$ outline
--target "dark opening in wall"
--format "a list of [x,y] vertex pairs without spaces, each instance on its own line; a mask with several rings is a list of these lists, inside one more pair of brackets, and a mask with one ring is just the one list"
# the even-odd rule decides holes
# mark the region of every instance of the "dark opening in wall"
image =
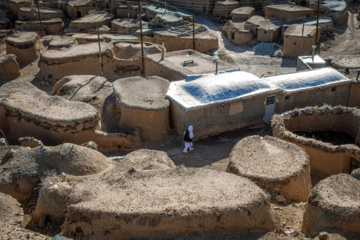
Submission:
[[336,87],[332,87],[331,90],[332,92],[336,91]]

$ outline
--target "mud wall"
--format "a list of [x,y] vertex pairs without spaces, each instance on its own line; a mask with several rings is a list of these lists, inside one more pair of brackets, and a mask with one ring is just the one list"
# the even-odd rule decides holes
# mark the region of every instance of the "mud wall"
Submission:
[[121,105],[121,122],[120,120],[121,125],[128,128],[133,129],[139,127],[141,139],[146,140],[159,140],[165,138],[167,135],[167,131],[169,128],[169,107],[163,109],[157,110],[139,109],[131,108]]
[[7,0],[6,3],[7,5],[11,10],[13,20],[19,19],[18,18],[18,16],[20,8],[25,7],[31,7],[33,5],[33,1],[32,0],[16,1],[11,1]]
[[81,30],[79,31],[85,31],[85,33],[88,29],[105,25],[109,27],[111,26],[111,21],[114,19],[100,17],[104,19],[100,22],[96,21],[88,22],[76,22],[74,21],[70,22],[70,28],[76,28]]
[[275,30],[271,30],[263,28],[259,27],[261,28],[258,28],[257,39],[258,41],[263,42],[278,42],[278,41],[280,37],[280,28],[276,28]]
[[30,198],[33,191],[35,185],[39,182],[40,182],[40,178],[37,174],[33,174],[35,175],[28,178],[19,178],[16,180],[12,182],[5,184],[1,184],[0,187],[0,192],[11,196],[20,202],[28,200]]
[[[185,122],[184,126],[193,125],[194,127],[194,133],[196,138],[202,138],[211,135],[215,135],[220,133],[250,126],[260,124],[264,122],[266,98],[272,94],[266,93],[268,94],[261,94],[247,98],[232,100],[234,101],[223,102],[222,105],[218,104],[214,104],[202,107],[188,109],[186,113]],[[177,130],[177,132],[181,132],[181,130]]]
[[[197,0],[196,3],[195,12],[205,13],[210,14],[214,11],[213,10],[215,4],[215,0]],[[192,11],[193,7],[193,0],[168,0],[167,3],[168,4],[172,4],[172,5],[181,7],[183,9],[188,11]]]
[[21,113],[12,111],[4,107],[0,107],[0,127],[4,132],[9,140],[17,141],[18,138],[22,137],[31,136],[39,139],[47,145],[55,145],[63,143],[63,142],[82,143],[86,142],[92,139],[92,132],[98,125],[97,119],[90,119],[87,121],[75,123],[71,122],[60,124],[37,120],[35,115],[34,118],[21,116]]
[[112,30],[116,31],[119,33],[117,34],[126,35],[131,35],[135,34],[136,31],[140,29],[140,25],[138,22],[134,23],[128,22],[118,22],[118,19],[116,19],[111,22],[111,26]]
[[131,18],[136,19],[138,14],[138,10],[137,8],[133,8],[126,6],[121,6],[116,9],[116,17],[119,18],[126,18],[130,17]]
[[[37,8],[27,8],[23,9],[20,9],[19,16],[18,15],[19,20],[23,21],[28,20],[38,20],[38,12]],[[42,20],[45,19],[59,18],[63,19],[64,18],[64,14],[62,11],[58,10],[57,11],[53,10],[49,10],[41,8],[40,9],[40,16]]]
[[[46,20],[42,21],[42,26],[43,30],[45,30],[47,34],[59,34],[63,32],[64,28],[65,28],[64,23],[60,18],[58,18],[56,19]],[[26,30],[32,29],[35,30],[39,30],[41,29],[40,22],[36,20],[34,21],[16,21],[15,26],[16,28]]]
[[334,13],[330,13],[328,16],[332,19],[334,24],[337,25],[339,25],[347,22],[348,18],[349,15],[347,10],[344,11],[339,13],[338,12]]
[[4,81],[11,80],[20,76],[21,74],[18,63],[16,60],[16,56],[11,54],[7,55],[0,57],[0,81]]
[[333,106],[341,105],[342,106],[347,106],[349,101],[351,85],[348,83],[326,86],[320,88],[310,89],[303,91],[290,92],[288,93],[282,92],[277,95],[278,102],[276,103],[275,112],[280,114],[284,112],[289,111],[295,108],[300,108],[310,106],[321,106],[327,104]]
[[203,233],[201,232],[231,231],[257,228],[264,229],[271,231],[276,228],[270,216],[272,213],[267,204],[256,202],[256,204],[249,204],[241,208],[237,206],[230,206],[225,209],[219,209],[214,212],[210,209],[205,211],[200,211],[185,215],[181,215],[175,212],[177,211],[161,212],[135,213],[130,212],[119,215],[109,212],[89,212],[76,205],[72,205],[67,208],[67,212],[63,228],[64,235],[69,237],[75,236],[76,232],[82,233],[85,238],[94,239],[102,239],[106,231],[106,239],[152,238],[188,234]]
[[14,54],[16,57],[17,62],[21,65],[24,64],[28,64],[32,62],[38,58],[40,54],[39,52],[39,48],[38,43],[31,43],[21,46],[13,46],[11,43],[7,42],[6,43],[6,53],[9,54]]
[[137,130],[135,131],[131,134],[121,133],[108,133],[97,130],[96,129],[93,133],[92,139],[88,139],[88,141],[91,140],[95,141],[98,145],[98,151],[103,152],[112,152],[125,151],[132,150],[136,148],[140,147],[141,143],[139,131]]
[[283,113],[282,117],[278,115],[274,116],[272,120],[272,125],[273,135],[283,140],[294,143],[299,146],[305,149],[309,156],[311,169],[312,173],[321,177],[326,177],[340,173],[349,173],[350,169],[351,158],[360,159],[360,149],[355,145],[335,145],[327,143],[311,138],[307,138],[294,134],[295,131],[303,131],[307,132],[316,131],[330,131],[347,133],[355,139],[354,144],[360,140],[359,136],[360,122],[358,110],[354,108],[338,107],[331,108],[326,106],[321,108],[311,107],[303,109],[299,109]]
[[[40,62],[40,68],[39,77],[44,80],[59,80],[66,76],[73,75],[92,75],[101,76],[102,74],[98,56],[88,56],[82,59],[73,61],[69,60],[69,62],[56,64],[56,63],[52,64],[48,64],[44,62]],[[104,77],[109,78],[107,79],[112,79],[114,74],[113,69],[112,59],[104,54],[102,57],[104,73]]]
[[136,75],[139,76],[141,75],[142,65],[141,60],[140,58],[130,59],[121,59],[113,57],[113,71],[118,74],[120,75],[129,74],[132,76]]
[[319,183],[313,188],[306,207],[303,218],[302,232],[311,236],[314,237],[323,231],[345,233],[350,233],[348,239],[358,239],[360,232],[360,217],[359,186],[359,181],[348,174],[338,174],[325,179]]
[[[291,11],[293,10],[287,11],[283,9],[275,9],[270,7],[266,7],[265,10],[264,17],[267,18],[275,17],[282,20],[288,21],[292,21],[295,19],[301,19],[302,17],[306,17],[306,15],[308,15],[312,16],[314,12],[314,10],[309,8],[308,10],[304,9],[305,10],[301,10]],[[291,6],[292,5],[289,5],[289,9]]]
[[304,172],[301,174],[289,179],[289,181],[286,185],[282,186],[280,190],[280,194],[284,196],[285,198],[292,199],[292,200],[305,202],[308,198],[311,190],[310,165],[307,165]]
[[153,61],[146,58],[145,59],[145,77],[152,76],[158,76],[166,79],[170,81],[182,80],[186,78],[186,75],[179,72],[175,69],[173,69],[157,63]]
[[81,6],[75,6],[67,5],[67,13],[70,18],[78,18],[78,11],[80,16],[80,17],[84,17],[89,11],[91,8],[91,4],[89,1],[89,4]]
[[360,108],[360,94],[358,94],[360,91],[360,86],[359,82],[354,82],[356,83],[352,83],[350,87],[350,93],[349,100],[347,106],[350,107],[355,107]]
[[[80,123],[74,126],[65,126],[58,125],[54,126],[46,122],[42,123],[26,118],[24,118],[19,115],[9,116],[6,109],[4,107],[0,107],[0,127],[4,132],[9,140],[17,141],[20,137],[31,136],[41,140],[45,145],[56,145],[61,144],[64,142],[68,142],[78,144],[82,144],[89,141],[95,141],[98,145],[98,150],[101,152],[112,152],[122,150],[131,150],[140,146],[140,135],[136,130],[133,134],[117,133],[107,133],[97,130],[96,129],[100,126],[91,127],[86,127],[86,123]],[[92,122],[88,124],[92,126]]]
[[235,1],[231,4],[225,3],[225,4],[220,1],[216,1],[215,4],[215,6],[213,10],[213,14],[215,15],[219,15],[223,16],[227,18],[229,18],[230,14],[232,10],[238,8],[239,4],[239,2],[237,1]]
[[236,44],[240,44],[238,45],[251,41],[254,37],[253,33],[250,31],[246,31],[242,32],[238,31],[235,29],[231,29],[227,31],[226,31],[228,39],[233,43]]
[[[315,33],[313,36],[309,37],[302,37],[304,38],[293,36],[285,36],[284,34],[284,44],[283,51],[284,55],[289,56],[297,57],[298,56],[311,55],[312,53],[312,45],[314,45],[315,39]],[[320,30],[319,28],[318,38],[319,40],[320,38]],[[301,49],[301,43],[303,43],[302,51]]]
[[[173,51],[188,49],[193,49],[193,41],[192,37],[182,37],[175,35],[165,35],[155,32],[154,35],[154,43],[159,44],[161,45],[163,42],[165,47],[168,52]],[[206,53],[206,52],[218,49],[218,39],[215,37],[200,37],[196,36],[195,39],[195,50],[202,53]]]
[[[173,124],[177,134],[182,137],[183,135],[183,133],[187,128],[186,124],[185,126],[186,120],[186,109],[185,109],[180,105],[170,98],[169,97],[170,103],[170,120],[172,124]],[[194,137],[197,138],[197,136]]]

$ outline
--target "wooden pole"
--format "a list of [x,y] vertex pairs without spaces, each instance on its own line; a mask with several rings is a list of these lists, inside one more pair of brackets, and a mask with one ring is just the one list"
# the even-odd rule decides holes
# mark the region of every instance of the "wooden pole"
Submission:
[[40,11],[39,4],[39,0],[37,0],[36,3],[37,3],[38,15],[39,20],[40,24],[41,32],[41,37],[45,36],[44,35],[43,32],[42,19],[41,21]]
[[193,19],[193,50],[195,50],[195,15],[194,6],[194,2],[192,3],[193,7],[193,14],[192,19],[193,17],[192,21]]
[[104,74],[103,69],[103,64],[101,51],[101,47],[99,33],[99,29],[97,26],[98,45],[99,47],[99,59],[101,70],[101,75],[103,78]]
[[140,31],[141,47],[142,63],[142,75],[144,78],[145,74],[144,59],[143,39],[142,26],[141,6],[140,0],[138,1],[139,15],[140,27]]

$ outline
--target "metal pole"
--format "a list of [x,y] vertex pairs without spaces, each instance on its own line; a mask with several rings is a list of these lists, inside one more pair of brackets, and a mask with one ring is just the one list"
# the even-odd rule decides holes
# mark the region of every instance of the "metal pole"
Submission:
[[140,28],[140,32],[141,46],[142,62],[142,75],[144,78],[145,74],[144,59],[143,39],[142,26],[141,8],[141,5],[140,0],[138,2],[139,14]]
[[195,15],[194,6],[194,2],[192,3],[193,7],[193,18],[192,16],[193,20],[193,50],[195,50]]
[[313,50],[312,53],[312,62],[314,63],[315,50],[317,46],[318,45],[312,45]]
[[103,78],[104,74],[103,69],[103,64],[101,51],[101,47],[99,33],[99,28],[97,27],[98,42],[99,50],[99,60],[101,68],[101,75]]
[[317,0],[317,18],[316,31],[315,44],[313,45],[317,45],[318,41],[318,32],[319,18],[319,12],[320,4],[320,0]]
[[39,4],[39,0],[37,0],[36,3],[37,3],[38,15],[39,20],[40,24],[41,32],[41,37],[44,36],[43,32],[42,19],[41,21],[40,11]]

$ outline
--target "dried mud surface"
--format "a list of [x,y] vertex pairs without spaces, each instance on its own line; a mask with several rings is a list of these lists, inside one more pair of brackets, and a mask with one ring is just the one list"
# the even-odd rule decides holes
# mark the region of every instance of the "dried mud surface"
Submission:
[[19,224],[21,223],[23,214],[22,210],[19,205],[20,205],[18,201],[10,196],[2,193],[0,193],[0,217],[1,221],[5,223],[9,223],[14,225]]
[[65,124],[74,125],[74,122],[80,121],[81,122],[88,122],[89,126],[87,127],[94,127],[96,123],[96,110],[91,106],[87,104],[78,102],[71,102],[59,97],[52,97],[34,87],[31,83],[14,80],[1,86],[0,91],[1,99],[0,104],[10,111],[17,115],[31,119],[34,121],[39,121],[46,125],[57,124]]
[[1,221],[0,222],[0,235],[1,239],[7,239],[26,240],[51,240],[52,238],[53,237],[46,236],[36,232],[33,232],[27,229],[10,225]]
[[267,182],[276,181],[284,181],[289,178],[296,176],[304,171],[305,168],[309,163],[308,157],[305,151],[293,144],[288,143],[276,138],[266,136],[263,138],[259,136],[251,136],[238,142],[233,149],[230,155],[230,165],[233,170],[243,176],[263,179]]

